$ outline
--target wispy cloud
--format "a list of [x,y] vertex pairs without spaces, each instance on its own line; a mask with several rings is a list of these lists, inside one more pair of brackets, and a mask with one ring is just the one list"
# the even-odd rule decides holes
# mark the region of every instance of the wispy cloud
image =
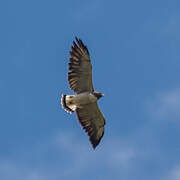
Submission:
[[[77,135],[70,132],[62,132],[57,134],[46,142],[46,146],[44,143],[40,144],[36,144],[37,147],[33,147],[37,152],[37,154],[42,151],[43,156],[49,156],[44,151],[44,149],[48,149],[50,145],[56,154],[58,160],[58,164],[54,164],[46,162],[46,165],[43,164],[42,167],[38,166],[34,166],[24,161],[20,163],[14,160],[8,159],[4,161],[0,162],[0,179],[13,180],[51,180],[62,179],[67,180],[72,179],[73,176],[76,179],[81,178],[90,173],[103,170],[104,169],[108,169],[108,172],[104,172],[101,177],[112,172],[116,172],[116,174],[120,174],[122,178],[123,173],[127,176],[128,171],[131,167],[133,163],[136,153],[135,149],[121,140],[117,138],[109,138],[105,143],[101,143],[101,145],[94,151],[90,145],[87,137],[86,141],[89,145],[85,144],[83,139]],[[106,179],[106,177],[103,178]]]
[[180,115],[180,89],[174,89],[169,91],[160,93],[152,100],[148,103],[148,108],[150,113],[153,118],[163,120],[161,119],[167,120],[171,120],[171,121],[179,119]]
[[[96,174],[95,171],[103,171],[100,179],[109,179],[111,174],[115,174],[123,179],[132,179],[128,172],[135,172],[136,170],[140,172],[137,168],[142,167],[147,163],[147,159],[151,162],[157,161],[163,157],[166,158],[162,153],[162,149],[159,145],[159,141],[156,141],[152,135],[152,126],[146,125],[148,126],[142,128],[142,132],[138,135],[130,140],[115,136],[107,136],[105,135],[97,149],[94,151],[91,146],[86,135],[82,136],[73,132],[62,131],[49,138],[47,141],[36,144],[32,147],[33,155],[23,154],[23,157],[27,157],[35,155],[39,158],[36,162],[40,161],[41,163],[35,167],[24,160],[22,163],[8,159],[0,162],[0,179],[12,180],[25,180],[23,179],[32,180],[55,180],[59,179],[68,180],[73,178],[78,179],[82,178],[91,174]],[[179,119],[180,115],[180,89],[175,89],[160,93],[151,100],[148,106],[150,115],[158,119],[168,120]],[[173,180],[177,180],[180,175],[180,168],[178,167],[171,172],[170,171],[169,177]],[[47,158],[45,159],[50,153],[55,153],[56,160],[56,164]],[[44,164],[41,162],[47,162]]]
[[169,180],[179,180],[180,178],[180,166],[178,166],[171,171]]
[[178,165],[176,166],[167,172],[166,175],[161,179],[164,180],[179,180],[180,178],[180,166]]
[[94,151],[90,145],[86,147],[82,140],[79,140],[79,137],[70,133],[62,133],[57,136],[56,140],[57,144],[57,145],[60,149],[64,149],[69,154],[71,159],[73,160],[70,169],[73,169],[72,174],[74,173],[81,172],[82,170],[86,171],[89,168],[93,168],[101,166],[102,167],[107,167],[111,169],[116,169],[121,167],[122,169],[126,169],[130,168],[130,165],[133,159],[136,155],[135,149],[134,148],[127,145],[121,141],[116,138],[114,138],[107,140],[105,144],[101,145]]

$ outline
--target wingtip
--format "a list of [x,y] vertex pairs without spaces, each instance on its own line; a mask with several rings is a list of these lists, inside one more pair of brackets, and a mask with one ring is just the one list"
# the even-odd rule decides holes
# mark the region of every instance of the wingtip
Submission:
[[98,145],[100,141],[94,144],[92,144],[93,149],[95,150]]
[[102,136],[98,139],[94,138],[96,137],[91,136],[90,139],[90,141],[94,150],[96,149],[96,148],[99,144],[101,140]]
[[75,35],[75,39],[78,43],[79,39],[77,36],[76,37]]
[[92,145],[94,151],[96,149],[97,145]]
[[75,35],[75,39],[78,44],[81,45],[83,44],[82,40],[76,36]]

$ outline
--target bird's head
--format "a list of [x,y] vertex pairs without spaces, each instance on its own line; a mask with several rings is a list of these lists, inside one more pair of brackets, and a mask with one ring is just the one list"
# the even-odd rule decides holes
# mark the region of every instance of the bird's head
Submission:
[[97,99],[99,99],[104,96],[104,94],[100,92],[94,91],[93,94],[96,98],[97,96]]

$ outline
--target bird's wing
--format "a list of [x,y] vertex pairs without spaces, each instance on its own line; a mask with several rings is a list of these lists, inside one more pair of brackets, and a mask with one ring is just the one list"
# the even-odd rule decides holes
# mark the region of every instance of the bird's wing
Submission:
[[87,48],[83,43],[81,40],[76,37],[75,36],[76,42],[73,41],[73,46],[71,47],[70,56],[69,69],[68,76],[68,80],[70,88],[76,93],[78,94],[86,91],[93,92],[92,74],[92,66],[90,60],[90,56]]
[[83,106],[82,108],[78,108],[76,109],[76,113],[80,123],[85,131],[86,132],[88,133],[89,139],[93,147],[93,148],[97,148],[96,147],[99,143],[104,134],[105,119],[104,119],[103,115],[100,110],[98,106],[97,102],[89,104]]

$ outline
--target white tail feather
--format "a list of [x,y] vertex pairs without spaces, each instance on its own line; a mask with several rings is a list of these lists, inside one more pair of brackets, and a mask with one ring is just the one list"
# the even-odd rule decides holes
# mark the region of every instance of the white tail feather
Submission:
[[62,94],[61,101],[62,108],[64,108],[64,110],[70,113],[74,112],[76,110],[77,106],[75,104],[74,99],[75,95],[66,95]]

